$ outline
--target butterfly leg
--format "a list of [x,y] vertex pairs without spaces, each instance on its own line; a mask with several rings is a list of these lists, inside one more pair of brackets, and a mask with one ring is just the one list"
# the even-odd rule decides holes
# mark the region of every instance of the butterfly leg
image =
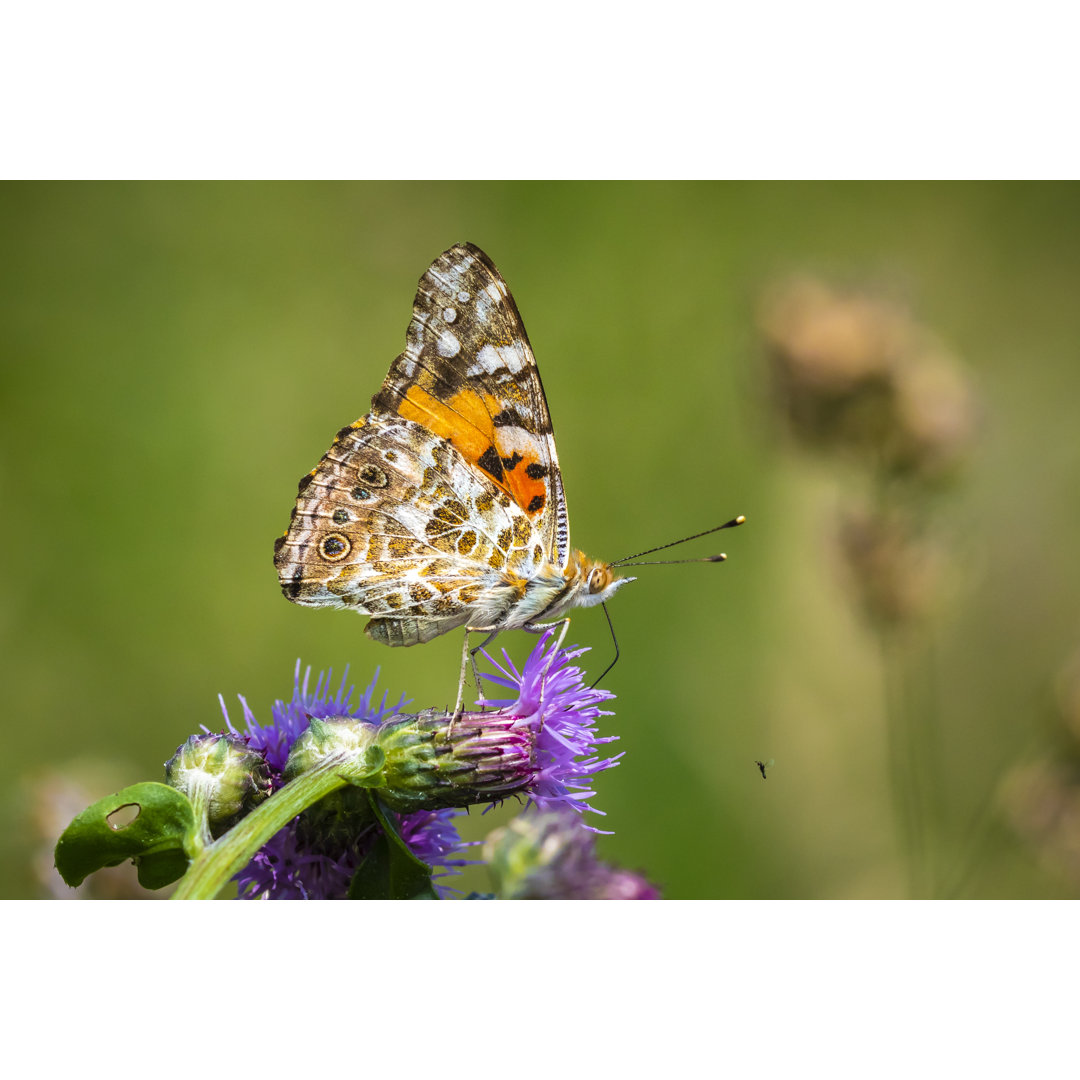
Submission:
[[544,672],[541,683],[541,696],[540,705],[541,719],[543,715],[543,704],[547,673],[556,656],[561,649],[570,624],[570,619],[567,617],[557,622],[542,624],[527,624],[522,628],[528,632],[540,634],[553,627],[561,624],[561,629],[555,642],[554,647],[549,650]]
[[556,626],[562,626],[553,652],[561,648],[570,624],[570,617],[566,618],[549,623],[545,623],[525,624],[522,629],[529,633],[540,634]]
[[[471,662],[474,680],[478,693],[480,689],[479,674],[475,658],[475,654],[489,645],[495,638],[499,632],[496,628],[468,626],[465,628],[457,699],[451,721],[450,730],[452,731],[453,722],[460,716],[463,710],[467,665]],[[469,635],[473,632],[484,632],[489,634],[480,645],[470,651],[469,644]]]
[[[480,645],[470,650],[470,658],[474,681],[478,694],[482,695],[480,679],[480,675],[476,658],[476,654],[490,645],[497,638],[499,630],[492,630]],[[482,712],[484,708],[482,704],[481,708]]]

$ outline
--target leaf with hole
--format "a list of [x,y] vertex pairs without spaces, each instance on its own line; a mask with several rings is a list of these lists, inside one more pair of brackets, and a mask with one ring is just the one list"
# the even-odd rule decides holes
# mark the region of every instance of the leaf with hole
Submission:
[[79,814],[64,831],[56,845],[55,857],[56,867],[67,884],[77,886],[90,874],[104,867],[118,865],[130,859],[136,862],[140,884],[149,889],[162,888],[183,876],[197,845],[194,813],[191,803],[185,795],[161,783],[146,782],[134,785],[98,801]]

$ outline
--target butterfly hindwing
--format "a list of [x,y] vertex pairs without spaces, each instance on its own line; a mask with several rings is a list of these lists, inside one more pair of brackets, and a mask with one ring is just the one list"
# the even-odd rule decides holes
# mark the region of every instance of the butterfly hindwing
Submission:
[[467,622],[479,605],[495,615],[518,599],[519,590],[504,578],[504,569],[522,577],[534,574],[542,559],[538,530],[512,499],[446,441],[404,418],[373,416],[342,430],[317,467],[302,482],[288,533],[279,541],[274,558],[287,596],[303,605],[345,607],[403,622],[420,620],[413,628],[416,641],[423,641]]

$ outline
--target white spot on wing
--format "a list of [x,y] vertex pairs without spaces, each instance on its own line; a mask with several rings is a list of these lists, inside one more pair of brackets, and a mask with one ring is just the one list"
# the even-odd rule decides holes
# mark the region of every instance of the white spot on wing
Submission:
[[479,350],[473,363],[469,365],[466,371],[467,376],[472,377],[483,374],[488,374],[503,366],[496,347],[488,344]]
[[466,303],[471,299],[470,294],[465,291],[459,291],[457,294],[457,298],[459,302]]
[[492,300],[497,303],[501,302],[503,294],[503,290],[500,289],[500,283],[496,282],[493,282],[487,285],[485,290]]
[[474,300],[475,316],[478,322],[483,324],[489,321],[491,317],[492,307],[486,290],[477,295]]
[[455,356],[460,351],[461,345],[459,340],[455,334],[449,330],[445,330],[439,337],[436,343],[436,348],[440,356],[449,358]]
[[445,322],[449,324],[455,321],[457,314],[456,310],[449,307],[443,310],[442,315]]
[[498,439],[500,452],[509,455],[516,451],[524,457],[537,457],[539,439],[516,426],[506,426],[499,429]]
[[523,352],[513,344],[499,347],[487,344],[479,350],[474,361],[467,369],[467,375],[473,377],[482,374],[492,375],[500,373],[513,375],[523,370],[525,366]]

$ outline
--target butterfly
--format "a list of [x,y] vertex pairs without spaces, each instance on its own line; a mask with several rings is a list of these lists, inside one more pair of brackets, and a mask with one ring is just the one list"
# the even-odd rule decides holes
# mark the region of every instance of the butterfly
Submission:
[[372,617],[364,632],[387,646],[413,646],[465,626],[459,706],[463,687],[469,632],[497,633],[517,628],[538,632],[576,608],[603,604],[632,579],[570,547],[567,508],[549,410],[534,355],[515,301],[494,262],[476,246],[464,242],[439,255],[420,279],[403,352],[394,360],[369,413],[339,431],[319,464],[301,479],[289,530],[275,543],[275,564],[284,595],[296,604],[351,609]]

